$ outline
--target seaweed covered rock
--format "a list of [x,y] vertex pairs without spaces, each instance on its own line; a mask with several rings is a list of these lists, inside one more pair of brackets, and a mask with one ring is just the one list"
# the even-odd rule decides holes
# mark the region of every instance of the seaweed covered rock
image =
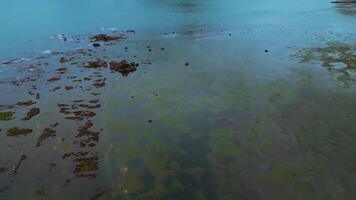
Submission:
[[32,129],[21,128],[15,127],[10,129],[9,130],[8,128],[7,133],[8,131],[7,136],[12,136],[16,137],[18,136],[27,135],[31,133],[32,131]]
[[129,63],[129,62],[125,60],[121,60],[123,61],[117,62],[114,61],[110,62],[110,69],[117,72],[121,73],[123,76],[127,76],[130,73],[136,71],[138,64],[139,63]]

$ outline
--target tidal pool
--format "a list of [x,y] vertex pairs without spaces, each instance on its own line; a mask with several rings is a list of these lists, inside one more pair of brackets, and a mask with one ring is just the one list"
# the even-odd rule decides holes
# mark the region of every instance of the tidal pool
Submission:
[[64,1],[35,0],[30,2],[15,0],[2,2],[0,13],[0,199],[48,199],[52,200],[101,199],[245,199],[350,200],[356,197],[356,31],[356,6],[352,4],[334,4],[324,0],[299,0],[290,2],[279,0],[260,1],[224,0],[142,0]]

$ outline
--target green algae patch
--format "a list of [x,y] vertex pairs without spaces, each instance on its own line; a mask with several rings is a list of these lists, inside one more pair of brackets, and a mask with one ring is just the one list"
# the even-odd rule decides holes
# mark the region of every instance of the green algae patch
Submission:
[[13,116],[15,112],[10,111],[8,112],[0,112],[0,121],[8,121],[14,118],[13,117]]

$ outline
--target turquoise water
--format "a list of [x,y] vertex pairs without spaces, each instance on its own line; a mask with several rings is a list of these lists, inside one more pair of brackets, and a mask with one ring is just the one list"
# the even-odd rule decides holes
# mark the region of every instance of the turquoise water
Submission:
[[[200,0],[141,0],[67,1],[40,0],[26,1],[15,0],[2,2],[0,10],[0,199],[185,199],[283,199],[352,200],[356,195],[355,157],[356,147],[356,33],[356,8],[352,5],[335,5],[323,0],[300,0],[289,2],[280,0],[258,1],[224,0],[220,1]],[[125,75],[110,70],[110,66],[90,67],[89,63],[98,59],[106,62],[126,60],[138,63],[137,70]],[[123,40],[108,42],[91,42],[91,37],[100,33],[125,36]],[[12,134],[15,127],[32,131]],[[20,104],[29,100],[34,103]]]
[[[289,2],[278,0],[273,0],[262,2],[256,0],[248,1],[225,0],[221,1],[208,1],[198,0],[192,1],[176,0],[160,1],[135,0],[129,1],[106,0],[98,2],[94,0],[84,1],[56,1],[40,0],[28,1],[15,0],[2,2],[0,24],[1,60],[5,60],[9,57],[18,57],[18,54],[25,55],[46,48],[47,38],[62,33],[75,35],[96,32],[102,28],[134,29],[150,33],[155,32],[200,29],[216,32],[221,30],[226,31],[238,31],[243,28],[266,27],[276,30],[283,29],[291,34],[296,34],[300,37],[310,37],[313,33],[321,37],[333,37],[340,39],[337,34],[354,37],[355,24],[353,12],[342,11],[346,9],[335,9],[335,5],[323,0],[314,0],[310,1],[300,0]],[[280,37],[287,37],[283,33]]]

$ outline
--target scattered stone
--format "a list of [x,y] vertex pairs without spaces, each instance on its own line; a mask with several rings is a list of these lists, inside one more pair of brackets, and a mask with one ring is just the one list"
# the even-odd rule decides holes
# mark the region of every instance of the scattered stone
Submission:
[[65,114],[70,114],[69,109],[70,108],[61,107],[60,109],[60,113]]
[[98,43],[93,43],[93,45],[91,46],[96,47],[100,47],[102,45]]
[[61,41],[65,41],[63,42],[67,41],[67,37],[63,34],[60,34],[54,37],[51,37],[52,39],[56,39]]
[[60,89],[62,87],[58,86],[56,87],[51,90],[50,91],[50,92],[54,92]]
[[93,99],[95,100],[90,100],[89,103],[93,103],[94,104],[99,102],[99,99]]
[[59,62],[63,64],[64,63],[68,62],[68,60],[67,60],[63,57],[61,57],[59,61]]

